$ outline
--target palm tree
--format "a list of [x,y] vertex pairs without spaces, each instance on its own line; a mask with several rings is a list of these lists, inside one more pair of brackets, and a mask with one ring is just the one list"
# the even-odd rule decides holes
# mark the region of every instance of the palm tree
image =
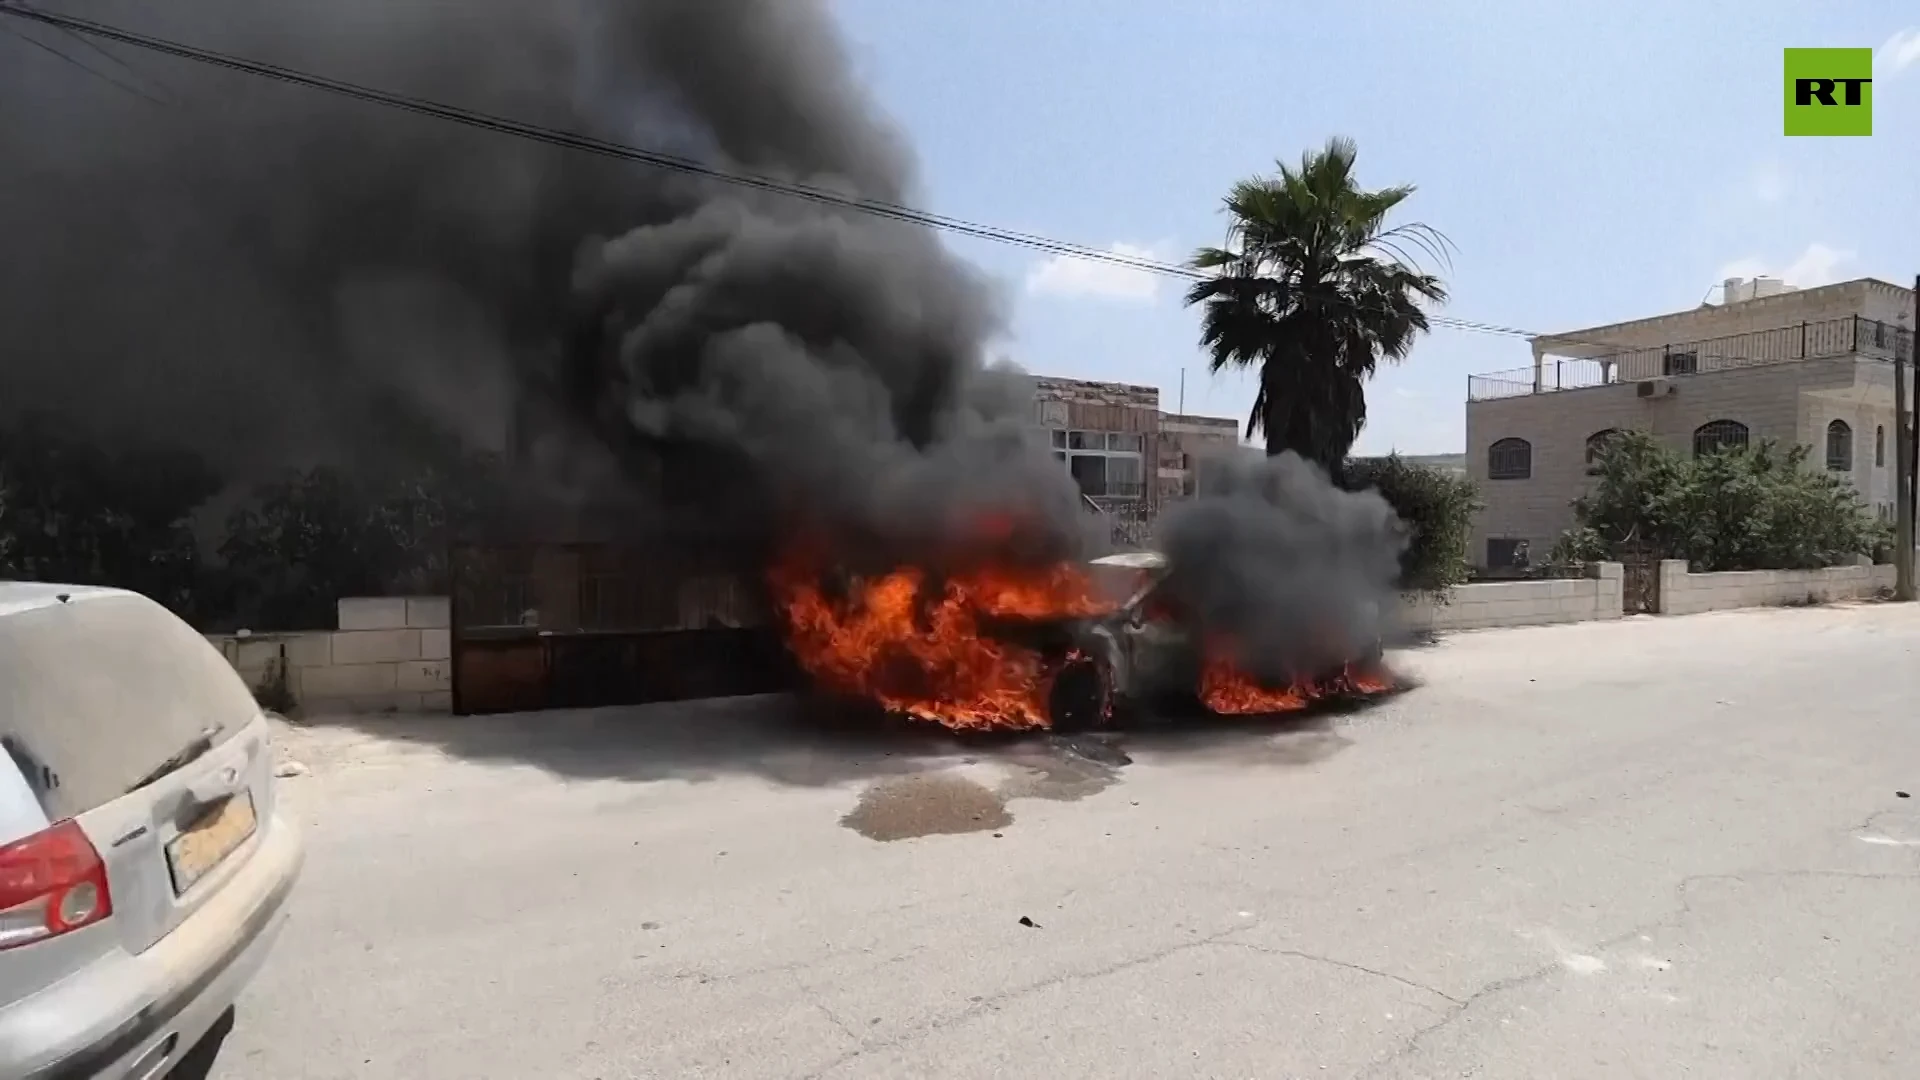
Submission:
[[1230,223],[1225,247],[1197,251],[1191,266],[1210,274],[1188,290],[1187,305],[1204,304],[1201,342],[1211,353],[1211,370],[1257,366],[1261,380],[1248,422],[1248,438],[1264,428],[1270,456],[1291,449],[1336,475],[1367,418],[1363,387],[1381,359],[1402,360],[1429,323],[1421,302],[1440,303],[1448,296],[1443,282],[1421,270],[1410,248],[1446,263],[1449,242],[1436,230],[1418,223],[1386,227],[1386,216],[1415,190],[1409,185],[1366,192],[1352,178],[1357,148],[1351,140],[1334,137],[1322,151],[1305,153],[1297,169],[1280,162],[1278,175],[1239,181],[1224,202]]

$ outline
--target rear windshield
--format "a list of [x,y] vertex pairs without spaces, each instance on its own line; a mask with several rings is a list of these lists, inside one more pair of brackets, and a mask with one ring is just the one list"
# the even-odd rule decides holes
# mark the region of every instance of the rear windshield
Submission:
[[221,654],[193,629],[154,602],[135,595],[79,593],[69,603],[54,603],[0,615],[0,745],[27,781],[51,821],[76,816],[120,796],[210,730],[215,745],[246,725],[258,711],[249,691]]

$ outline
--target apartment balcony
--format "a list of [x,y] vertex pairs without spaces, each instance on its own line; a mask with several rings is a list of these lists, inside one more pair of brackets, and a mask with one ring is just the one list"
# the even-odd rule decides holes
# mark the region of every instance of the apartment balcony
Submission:
[[1468,400],[1472,402],[1588,388],[1665,377],[1688,376],[1714,371],[1849,356],[1885,361],[1914,359],[1914,332],[1886,323],[1856,317],[1807,322],[1716,338],[1617,351],[1597,344],[1587,348],[1555,338],[1557,350],[1583,352],[1578,356],[1546,355],[1536,365],[1469,377]]

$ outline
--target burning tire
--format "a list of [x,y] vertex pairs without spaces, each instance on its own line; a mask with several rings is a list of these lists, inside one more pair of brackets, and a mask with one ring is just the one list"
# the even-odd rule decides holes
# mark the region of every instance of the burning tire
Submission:
[[1050,719],[1053,730],[1064,733],[1092,731],[1107,727],[1111,722],[1113,706],[1113,678],[1109,666],[1095,658],[1075,658],[1064,664],[1055,677],[1048,701]]

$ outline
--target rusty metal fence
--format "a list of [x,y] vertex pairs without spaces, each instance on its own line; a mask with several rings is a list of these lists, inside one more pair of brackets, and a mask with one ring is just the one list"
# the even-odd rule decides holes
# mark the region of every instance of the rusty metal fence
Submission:
[[557,708],[583,708],[781,691],[796,685],[797,673],[768,617],[758,584],[688,545],[522,544],[456,546],[451,553],[453,705],[459,715]]

